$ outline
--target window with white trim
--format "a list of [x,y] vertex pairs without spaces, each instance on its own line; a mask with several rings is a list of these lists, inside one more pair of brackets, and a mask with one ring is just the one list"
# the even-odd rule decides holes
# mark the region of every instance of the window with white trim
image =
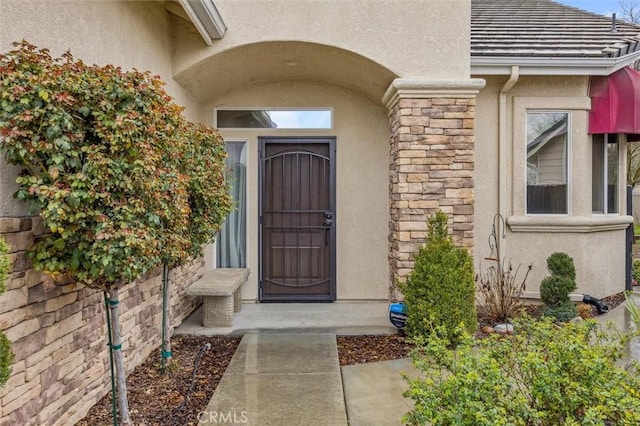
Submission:
[[568,158],[570,139],[570,116],[568,112],[540,111],[527,112],[526,163],[526,214],[568,214],[569,187],[569,167]]
[[234,208],[228,216],[222,227],[216,240],[217,268],[246,268],[246,210],[247,206],[246,197],[247,186],[246,181],[246,143],[242,141],[225,141],[225,147],[227,154],[226,162],[227,170],[227,177],[230,181],[230,195],[234,204]]
[[618,198],[619,178],[619,148],[617,135],[613,134],[597,134],[593,136],[592,159],[592,209],[593,213],[604,214],[615,214],[619,213],[619,202]]

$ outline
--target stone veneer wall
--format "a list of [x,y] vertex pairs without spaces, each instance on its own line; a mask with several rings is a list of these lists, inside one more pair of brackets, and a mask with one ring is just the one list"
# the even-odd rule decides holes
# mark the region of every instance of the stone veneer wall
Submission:
[[391,130],[390,165],[390,265],[391,281],[390,300],[398,300],[400,296],[395,284],[404,280],[414,266],[413,256],[425,240],[427,228],[426,218],[440,209],[452,217],[450,228],[455,243],[472,249],[474,233],[474,185],[473,181],[475,97],[457,98],[420,98],[414,99],[400,97],[389,109]]
[[[45,233],[40,218],[0,218],[0,235],[4,236],[11,249],[12,268],[8,277],[6,293],[0,296],[0,327],[12,341],[15,358],[10,379],[0,391],[0,424],[5,425],[71,425],[83,418],[92,406],[110,391],[109,357],[106,342],[106,328],[103,293],[71,284],[57,286],[50,289],[45,286],[40,273],[32,269],[25,251],[37,236]],[[138,365],[161,343],[161,273],[155,272],[120,290],[123,349],[127,368],[129,372]],[[185,295],[186,288],[203,274],[204,261],[199,260],[171,272],[171,294],[172,326],[177,325],[194,310],[199,301]]]

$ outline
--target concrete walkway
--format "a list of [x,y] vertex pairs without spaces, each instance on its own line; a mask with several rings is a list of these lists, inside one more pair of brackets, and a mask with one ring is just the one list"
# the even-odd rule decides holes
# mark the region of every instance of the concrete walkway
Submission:
[[409,359],[343,367],[339,366],[336,335],[361,334],[394,334],[398,332],[388,321],[388,302],[367,301],[350,303],[314,304],[244,304],[241,311],[234,316],[232,327],[218,328],[203,328],[201,310],[196,311],[176,329],[176,334],[219,335],[245,335],[205,411],[200,415],[201,425],[237,424],[258,425],[288,425],[355,426],[400,425],[400,419],[409,408],[408,401],[401,396],[406,386],[400,371],[414,371]]
[[403,397],[403,392],[408,389],[408,385],[402,377],[401,373],[406,373],[415,378],[420,374],[409,358],[395,360],[353,365],[341,367],[342,376],[348,419],[351,426],[401,425],[401,417],[412,408],[411,400]]
[[[336,334],[380,334],[397,332],[388,324],[387,303],[302,304],[278,304],[246,305],[234,319],[234,327],[213,329],[202,328],[197,312],[175,331],[180,334],[245,334],[206,411],[200,414],[200,425],[228,424],[267,425],[374,426],[401,425],[401,416],[411,409],[411,401],[401,396],[408,386],[401,376],[402,371],[414,377],[419,374],[408,359],[339,367]],[[621,329],[629,327],[631,320],[623,305],[597,318],[602,324],[612,320]]]
[[409,359],[339,367],[335,333],[301,333],[289,332],[285,333],[262,333],[245,335],[205,411],[199,415],[200,425],[241,424],[261,426],[265,425],[310,426],[355,426],[400,425],[402,415],[410,409],[409,401],[401,396],[407,386],[401,376],[402,371],[417,374]]
[[234,356],[204,413],[200,417],[200,425],[240,423],[250,425],[301,425],[348,425],[338,357],[335,334],[281,333],[266,334],[248,334],[244,336]]

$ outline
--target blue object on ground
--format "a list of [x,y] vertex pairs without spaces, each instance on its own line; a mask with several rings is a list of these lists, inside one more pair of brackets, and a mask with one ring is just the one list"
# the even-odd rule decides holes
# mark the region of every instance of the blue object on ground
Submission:
[[400,330],[402,330],[405,328],[407,316],[404,303],[390,303],[389,308],[389,317],[391,324]]

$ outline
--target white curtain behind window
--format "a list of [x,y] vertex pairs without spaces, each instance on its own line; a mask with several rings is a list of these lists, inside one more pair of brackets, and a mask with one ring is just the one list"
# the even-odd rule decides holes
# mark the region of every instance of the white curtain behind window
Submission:
[[226,142],[226,148],[228,155],[226,161],[230,183],[230,192],[234,204],[234,208],[228,217],[221,230],[217,239],[217,268],[246,268],[246,165],[245,142]]

